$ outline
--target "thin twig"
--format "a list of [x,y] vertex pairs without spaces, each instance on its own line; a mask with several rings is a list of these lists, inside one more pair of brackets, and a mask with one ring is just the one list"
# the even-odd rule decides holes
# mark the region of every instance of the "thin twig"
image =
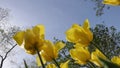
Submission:
[[11,51],[17,44],[15,44],[11,49],[7,51],[4,57],[0,55],[0,56],[2,60],[1,61],[0,68],[2,68],[4,60],[6,59],[8,55]]

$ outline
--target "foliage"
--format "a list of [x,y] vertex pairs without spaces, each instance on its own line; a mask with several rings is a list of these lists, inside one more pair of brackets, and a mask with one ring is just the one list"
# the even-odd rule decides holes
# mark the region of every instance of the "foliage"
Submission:
[[90,0],[96,5],[92,8],[96,11],[96,16],[101,16],[106,12],[104,12],[107,8],[109,11],[110,7],[111,6],[103,4],[102,1],[104,0]]
[[91,29],[93,33],[94,39],[93,40],[100,49],[110,58],[114,55],[119,55],[120,53],[120,32],[117,32],[117,30],[114,26],[108,27],[102,24],[99,24],[95,26],[95,27]]

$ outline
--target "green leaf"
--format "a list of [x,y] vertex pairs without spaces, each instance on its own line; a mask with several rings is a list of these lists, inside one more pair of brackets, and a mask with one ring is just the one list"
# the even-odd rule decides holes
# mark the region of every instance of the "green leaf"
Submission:
[[99,57],[99,59],[103,65],[103,68],[120,68],[120,66],[118,66],[118,65],[111,62],[107,60],[105,60]]

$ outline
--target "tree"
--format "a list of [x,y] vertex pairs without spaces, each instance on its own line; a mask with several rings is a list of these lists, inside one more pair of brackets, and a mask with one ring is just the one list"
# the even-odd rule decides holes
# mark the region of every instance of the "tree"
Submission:
[[[96,5],[92,8],[96,11],[96,16],[100,16],[104,14],[104,10],[107,9],[109,10],[110,8],[110,6],[103,4],[102,3],[103,0],[90,0]],[[84,0],[86,1],[88,0]]]
[[119,50],[120,52],[120,32],[118,32],[116,28],[114,26],[108,27],[102,24],[98,24],[98,26],[97,24],[95,28],[92,28],[92,29],[94,36],[93,43],[94,41],[96,45],[110,58],[114,55],[119,55],[120,54]]
[[8,55],[11,51],[11,50],[17,45],[13,42],[12,37],[15,33],[15,32],[19,30],[19,28],[14,26],[9,26],[11,25],[7,23],[9,15],[9,10],[8,9],[0,8],[0,57],[1,59],[0,64],[0,68],[2,68],[3,64],[5,60],[8,56]]

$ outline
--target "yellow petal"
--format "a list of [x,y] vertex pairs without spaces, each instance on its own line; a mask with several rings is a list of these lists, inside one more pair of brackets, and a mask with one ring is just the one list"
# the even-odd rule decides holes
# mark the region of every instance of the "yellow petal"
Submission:
[[32,49],[28,50],[24,50],[27,51],[25,52],[32,55],[36,54],[36,50]]
[[23,43],[24,37],[25,32],[23,31],[19,31],[21,32],[17,32],[13,37],[14,40],[20,45]]
[[93,35],[91,31],[90,30],[90,25],[88,19],[86,19],[83,24],[83,27],[89,40],[90,41],[92,41],[93,37]]
[[73,59],[77,61],[76,62],[82,65],[86,64],[90,58],[90,54],[87,48],[79,47],[80,48],[72,49],[70,50],[70,54]]
[[31,44],[32,46],[34,44],[37,39],[35,36],[35,35],[31,29],[27,29],[25,33],[25,44],[26,42]]
[[53,43],[48,40],[47,39],[44,43],[44,44],[41,49],[44,51],[42,53],[43,55],[47,62],[48,61],[52,61],[52,60],[54,57],[54,47]]
[[83,28],[85,29],[89,29],[90,27],[88,19],[86,19],[83,24]]
[[113,56],[111,60],[112,62],[120,66],[120,56]]
[[62,68],[68,68],[68,64],[70,60],[66,61],[65,63],[61,63],[60,66]]
[[106,56],[97,49],[93,52],[92,51],[91,58],[91,62],[92,62],[98,66],[100,66],[101,68],[102,64],[99,59],[98,57],[103,58],[101,59],[107,60]]
[[37,37],[44,39],[45,31],[44,25],[35,25],[37,26],[33,27],[33,31]]
[[65,45],[65,44],[61,42],[56,42],[54,46],[54,58],[57,58],[60,48],[61,50]]
[[120,5],[120,0],[104,0],[103,3],[104,4],[106,4],[116,6]]
[[[79,42],[83,40],[86,40],[85,43],[87,40],[86,41],[87,37],[82,27],[79,26],[79,30],[77,27],[75,28],[76,27],[68,29],[66,32],[66,39],[71,42],[75,43]],[[74,25],[73,24],[73,26],[74,26]]]
[[85,45],[86,44],[77,43],[73,46],[76,48],[83,47],[87,47],[88,45],[87,44]]
[[56,64],[49,64],[45,67],[48,68],[58,68],[54,65]]
[[56,42],[55,45],[55,47],[57,50],[58,51],[64,47],[66,45],[62,42]]
[[42,55],[46,62],[47,61],[49,62],[53,60],[52,59],[49,55],[48,56],[46,52],[42,51],[41,53],[41,57]]

